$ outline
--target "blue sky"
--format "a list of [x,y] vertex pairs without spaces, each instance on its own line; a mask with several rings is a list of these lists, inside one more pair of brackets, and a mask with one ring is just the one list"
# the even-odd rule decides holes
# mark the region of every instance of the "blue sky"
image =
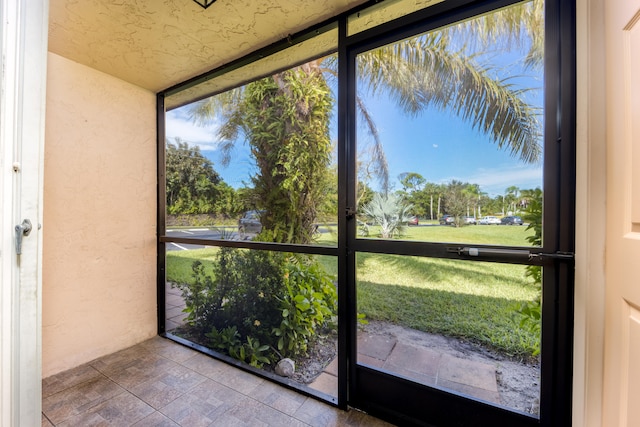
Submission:
[[[397,178],[399,174],[406,172],[418,172],[429,182],[444,183],[456,180],[480,185],[481,190],[493,197],[504,193],[507,187],[516,186],[521,189],[542,188],[542,165],[526,164],[499,149],[485,136],[472,128],[471,124],[465,122],[449,113],[431,109],[414,118],[408,117],[398,110],[392,102],[385,98],[363,97],[376,124],[389,164],[391,185],[397,189],[401,187]],[[229,166],[222,167],[216,134],[217,124],[213,123],[206,127],[195,126],[190,119],[187,106],[167,113],[167,136],[170,140],[176,137],[199,146],[203,154],[212,161],[216,170],[228,184],[236,188],[243,186],[243,182],[248,182],[254,168],[248,145],[241,141],[236,143]],[[510,83],[517,87],[541,87],[541,79],[530,77],[531,71],[522,69],[519,61],[526,47],[519,51],[487,53],[477,59],[488,65],[497,76],[508,77]],[[534,105],[540,105],[542,98],[542,90],[527,91],[528,101]],[[366,145],[370,139],[364,129],[358,129],[358,144]],[[376,190],[377,184],[372,181],[371,186]]]
[[[366,102],[375,120],[389,164],[391,185],[400,188],[397,176],[404,172],[418,172],[429,182],[444,183],[454,180],[479,184],[482,190],[492,196],[503,194],[506,188],[513,185],[523,189],[542,187],[542,166],[526,164],[510,156],[506,151],[500,150],[487,137],[472,129],[471,125],[451,115],[437,111],[428,111],[415,118],[410,118],[398,111],[385,100],[371,99]],[[167,112],[167,137],[171,140],[176,137],[200,147],[203,154],[212,161],[216,170],[228,184],[236,188],[247,182],[254,169],[248,146],[243,142],[236,143],[229,166],[222,167],[216,134],[217,125],[213,123],[205,127],[194,125],[190,119],[186,107]],[[363,129],[358,132],[359,144],[371,139]]]
[[[375,100],[369,102],[389,163],[391,181],[399,188],[398,175],[404,172],[418,172],[429,182],[445,183],[454,179],[459,181],[480,184],[481,190],[493,196],[504,193],[505,188],[514,185],[522,189],[529,188],[542,187],[542,165],[527,164],[511,156],[507,151],[501,150],[486,136],[473,129],[472,125],[451,114],[434,110],[427,111],[415,118],[406,117],[402,112],[390,106],[387,100]],[[359,135],[367,135],[361,129]]]

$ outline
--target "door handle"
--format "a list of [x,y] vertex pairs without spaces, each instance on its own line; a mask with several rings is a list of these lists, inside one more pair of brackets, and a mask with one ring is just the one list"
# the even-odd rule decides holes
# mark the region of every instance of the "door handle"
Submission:
[[515,258],[528,259],[532,256],[529,250],[519,249],[509,249],[465,247],[458,247],[454,248],[447,248],[448,252],[455,252],[462,256],[475,257],[482,257],[493,256],[505,258]]
[[16,254],[21,256],[22,246],[22,242],[23,236],[28,236],[32,229],[32,225],[29,219],[24,219],[22,223],[15,226],[15,238]]
[[492,257],[511,260],[520,260],[537,261],[536,264],[551,260],[568,262],[572,262],[575,256],[573,252],[536,253],[532,253],[529,249],[512,249],[492,248],[480,247],[482,248],[470,247],[448,247],[446,252],[456,253],[460,256],[472,258],[477,257]]

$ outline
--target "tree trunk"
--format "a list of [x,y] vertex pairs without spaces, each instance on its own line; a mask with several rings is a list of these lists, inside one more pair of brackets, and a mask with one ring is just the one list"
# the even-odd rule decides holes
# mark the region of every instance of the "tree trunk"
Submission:
[[430,219],[433,220],[433,196],[431,193],[430,198]]

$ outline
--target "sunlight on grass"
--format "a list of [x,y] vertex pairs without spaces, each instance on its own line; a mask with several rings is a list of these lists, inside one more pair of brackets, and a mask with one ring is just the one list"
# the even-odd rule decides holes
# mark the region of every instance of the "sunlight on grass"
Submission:
[[[527,226],[507,226],[485,225],[470,225],[462,227],[444,226],[427,226],[409,227],[405,228],[405,233],[401,240],[413,240],[429,242],[450,243],[458,242],[493,245],[518,246],[530,246],[526,240],[526,236],[533,235],[533,230],[526,230]],[[379,233],[376,227],[370,227],[370,237],[375,238]]]
[[219,249],[215,247],[208,248],[182,251],[166,251],[166,279],[168,282],[183,283],[193,283],[193,273],[192,266],[195,261],[199,260],[204,263],[206,271],[211,271],[215,256]]
[[[524,275],[525,266],[495,263],[360,253],[357,257],[357,286],[358,312],[363,313],[371,320],[383,320],[418,330],[466,339],[486,345],[506,354],[525,357],[530,355],[535,343],[540,339],[539,335],[519,329],[513,319],[514,309],[521,302],[533,300],[537,295],[537,290]],[[525,246],[526,227],[490,226],[471,226],[459,228],[442,226],[410,227],[406,239],[448,242],[461,241],[477,243]],[[210,271],[218,249],[214,247],[204,249],[166,252],[167,281],[190,284],[193,279],[192,265],[196,259],[204,263],[206,271]],[[315,256],[330,275],[337,275],[337,258],[330,256]],[[332,245],[336,243],[336,234],[329,232],[318,234],[317,243]]]
[[526,356],[530,355],[535,343],[539,340],[539,336],[520,330],[512,320],[513,311],[517,303],[534,299],[537,291],[525,278],[523,266],[514,265],[369,254],[357,254],[357,286],[358,312],[363,313],[370,319],[387,321],[418,330],[466,339],[486,345],[509,355]]
[[[527,230],[527,226],[472,225],[460,227],[432,225],[426,226],[406,227],[403,235],[400,240],[418,241],[444,243],[462,243],[529,247],[526,237],[533,235],[534,230]],[[317,244],[335,246],[337,242],[336,227],[324,227],[322,232],[314,239]],[[378,239],[380,227],[376,226],[370,226],[368,239]],[[364,238],[362,235],[357,238]]]

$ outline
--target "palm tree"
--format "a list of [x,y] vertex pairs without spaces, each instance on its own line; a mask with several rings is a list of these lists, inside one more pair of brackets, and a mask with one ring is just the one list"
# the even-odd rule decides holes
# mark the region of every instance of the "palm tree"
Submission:
[[509,186],[505,191],[505,201],[509,212],[515,213],[519,202],[520,190],[517,186]]
[[[430,199],[429,204],[430,218],[431,220],[436,219],[440,216],[441,210],[441,200],[445,190],[446,185],[442,184],[438,184],[430,182],[427,182],[425,186],[423,191],[428,194]],[[434,196],[437,196],[437,205],[435,217],[434,216]]]
[[481,193],[479,184],[467,184],[463,191],[468,199],[467,212],[467,216],[471,215],[470,214],[470,207],[474,208],[473,209],[473,216],[476,217],[476,211],[478,207],[479,198],[480,198]]
[[196,104],[192,114],[201,122],[221,113],[225,120],[219,131],[219,135],[227,144],[225,154],[230,155],[228,150],[241,134],[250,142],[252,155],[256,162],[258,171],[252,178],[255,194],[264,212],[261,216],[263,239],[283,243],[307,243],[311,241],[318,209],[327,191],[328,169],[331,159],[331,143],[329,135],[329,116],[333,102],[330,91],[319,67],[317,60],[251,83],[238,90],[229,92],[222,97],[213,97]]
[[386,239],[401,236],[407,223],[411,217],[409,213],[413,206],[405,203],[400,195],[392,193],[382,194],[377,192],[368,204],[364,205],[361,212],[368,217],[376,224],[380,225],[380,237]]
[[[479,55],[469,54],[470,39],[481,45],[480,52],[489,44],[501,48],[528,39],[531,47],[527,60],[530,66],[539,65],[540,49],[538,30],[541,2],[537,0],[530,4],[515,6],[460,25],[432,32],[361,54],[358,58],[357,69],[360,87],[373,95],[386,94],[406,113],[414,115],[430,107],[453,112],[490,138],[499,147],[526,162],[538,162],[541,152],[537,110],[525,101],[523,91],[513,87],[509,81],[495,78],[491,69],[479,63]],[[259,169],[253,180],[267,212],[265,228],[269,230],[284,224],[295,224],[288,230],[279,230],[271,237],[274,241],[307,242],[311,236],[305,229],[313,218],[318,201],[309,196],[318,196],[312,180],[302,185],[298,181],[301,175],[327,168],[329,160],[325,147],[328,130],[325,126],[331,113],[331,96],[326,95],[327,81],[337,75],[337,56],[330,55],[196,103],[191,112],[196,122],[207,122],[218,117],[223,123],[219,134],[227,163],[234,143],[242,133],[250,145]],[[382,143],[374,122],[361,97],[356,97],[357,110],[373,139],[371,151],[374,162],[372,170],[379,177],[384,194],[389,190],[389,173]],[[296,156],[306,154],[306,150],[314,151],[312,162],[298,164]],[[309,101],[299,94],[314,94],[318,90],[323,93]],[[280,101],[289,96],[291,101],[276,108],[274,100]],[[278,209],[285,209],[289,214],[281,219],[276,218]],[[317,153],[309,141],[322,142]],[[302,144],[305,150],[290,149],[294,143]],[[302,173],[292,177],[283,176],[292,172],[292,168]],[[292,192],[303,193],[304,200],[298,200]],[[310,120],[319,120],[323,126],[313,126]],[[299,135],[302,128],[308,129],[306,136]],[[258,113],[267,109],[271,115]],[[256,86],[271,88],[264,91]],[[310,131],[323,133],[313,136]],[[277,135],[270,135],[277,128]]]

